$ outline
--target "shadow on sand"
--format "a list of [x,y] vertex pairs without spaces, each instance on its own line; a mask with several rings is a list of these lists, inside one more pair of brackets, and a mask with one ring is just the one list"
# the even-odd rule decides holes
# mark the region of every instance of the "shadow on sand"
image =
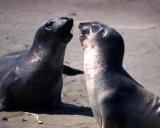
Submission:
[[4,111],[11,112],[20,111],[24,112],[28,112],[37,114],[41,114],[56,115],[79,115],[93,117],[93,115],[92,111],[90,107],[79,106],[70,104],[63,104],[61,107],[57,108],[47,108],[31,109],[24,109],[10,110],[6,110]]

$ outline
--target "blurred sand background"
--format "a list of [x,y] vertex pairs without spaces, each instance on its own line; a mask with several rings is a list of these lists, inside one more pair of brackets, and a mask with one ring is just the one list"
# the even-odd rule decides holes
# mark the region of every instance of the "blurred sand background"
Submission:
[[[65,57],[65,64],[69,65],[75,68],[82,69],[83,71],[83,51],[79,41],[79,31],[77,27],[78,23],[84,21],[99,21],[113,27],[119,31],[124,38],[126,49],[124,59],[124,66],[133,77],[146,88],[152,92],[160,96],[160,0],[0,0],[0,56],[10,52],[27,49],[31,46],[35,33],[39,26],[45,21],[51,18],[65,16],[73,17],[75,21],[73,31],[74,36],[71,42],[68,44]],[[39,114],[39,118],[43,121],[43,124],[38,124],[34,116],[26,114],[20,111],[16,112],[0,112],[0,128],[98,128],[97,124],[93,117],[90,109],[83,75],[78,75],[72,77],[64,76],[64,83],[62,97],[63,102],[72,104],[74,105],[83,106],[83,108],[62,110],[56,110],[52,112],[43,112]],[[1,121],[1,117],[7,117],[9,121]],[[24,119],[27,121],[22,121]]]

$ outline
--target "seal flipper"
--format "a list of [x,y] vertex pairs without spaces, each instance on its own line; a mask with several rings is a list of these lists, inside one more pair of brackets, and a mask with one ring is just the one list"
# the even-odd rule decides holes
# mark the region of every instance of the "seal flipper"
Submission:
[[0,111],[3,111],[6,107],[5,103],[6,97],[6,86],[4,84],[6,80],[5,79],[9,76],[7,75],[11,73],[9,71],[2,79],[0,82]]
[[70,67],[66,65],[63,65],[63,73],[67,75],[72,76],[80,74],[84,74],[84,71],[83,71],[76,69]]
[[16,81],[15,77],[16,79],[16,74],[12,71],[14,70],[10,70],[2,79],[0,83],[0,111],[1,111],[8,108],[8,100],[9,94],[8,90],[11,86],[9,85],[14,85],[12,84]]
[[0,111],[3,111],[5,108],[5,106],[3,102],[5,100],[2,98],[0,98]]

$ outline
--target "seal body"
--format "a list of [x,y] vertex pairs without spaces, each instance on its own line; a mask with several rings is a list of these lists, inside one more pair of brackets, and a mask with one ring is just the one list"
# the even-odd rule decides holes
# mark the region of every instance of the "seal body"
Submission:
[[1,57],[0,60],[0,110],[9,109],[21,109],[39,107],[37,108],[51,106],[56,107],[61,104],[61,94],[62,86],[63,80],[62,82],[63,63],[65,51],[67,43],[71,40],[72,36],[70,32],[72,28],[73,24],[73,20],[69,18],[65,17],[54,19],[49,20],[42,25],[37,31],[34,39],[33,44],[29,51],[23,51],[9,54]]
[[84,23],[80,23],[79,25],[82,35],[80,38],[81,43],[84,49],[84,69],[89,99],[94,115],[98,123],[101,128],[160,128],[160,98],[151,93],[145,89],[130,76],[124,69],[122,65],[124,52],[124,42],[122,36],[115,30],[100,23],[96,22],[86,22]]

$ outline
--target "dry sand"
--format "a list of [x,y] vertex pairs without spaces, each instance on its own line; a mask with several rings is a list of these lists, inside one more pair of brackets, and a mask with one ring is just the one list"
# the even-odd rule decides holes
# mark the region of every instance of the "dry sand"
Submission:
[[[79,40],[79,32],[77,26],[80,21],[99,21],[114,27],[116,29],[123,35],[125,41],[126,49],[124,60],[124,66],[133,77],[146,88],[152,92],[160,96],[160,0],[25,0],[0,0],[0,55],[18,50],[27,49],[31,46],[34,35],[37,29],[45,20],[56,17],[65,16],[73,17],[75,21],[74,30],[73,28],[74,38],[68,45],[65,57],[65,63],[71,66],[79,69],[83,69],[83,52]],[[97,124],[92,115],[91,109],[90,109],[83,75],[80,75],[72,77],[64,76],[64,86],[62,96],[63,102],[84,107],[75,109],[58,110],[50,112],[42,112],[38,114],[40,119],[44,124],[37,124],[35,116],[26,114],[23,112],[0,112],[0,120],[3,117],[7,117],[9,121],[1,121],[0,124],[0,128],[98,128]],[[24,118],[27,121],[23,121]]]

